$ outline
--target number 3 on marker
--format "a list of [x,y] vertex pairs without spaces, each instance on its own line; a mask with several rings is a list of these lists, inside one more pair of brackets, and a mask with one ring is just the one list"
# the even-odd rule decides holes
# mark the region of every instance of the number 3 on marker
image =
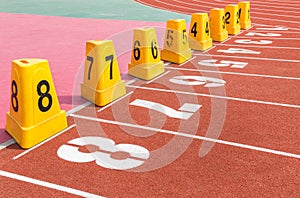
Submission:
[[[141,165],[148,159],[150,155],[149,151],[145,148],[141,146],[130,144],[117,144],[112,140],[107,138],[91,136],[86,136],[88,137],[77,138],[70,141],[68,143],[73,145],[62,145],[57,151],[57,155],[61,158],[67,161],[79,163],[86,163],[95,161],[97,165],[105,168],[119,170],[124,170],[133,168],[137,167]],[[80,152],[79,147],[88,145],[93,145],[99,148],[99,151],[91,153]],[[126,159],[114,159],[111,155],[118,152],[126,152],[131,156]]]

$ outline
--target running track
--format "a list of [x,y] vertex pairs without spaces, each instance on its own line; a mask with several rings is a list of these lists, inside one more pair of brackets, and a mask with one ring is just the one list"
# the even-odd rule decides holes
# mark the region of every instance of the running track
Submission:
[[[275,1],[251,1],[251,15],[254,26],[250,29],[222,43],[214,43],[214,48],[204,53],[194,52],[192,60],[181,65],[166,63],[166,73],[150,82],[127,78],[127,95],[102,109],[85,102],[77,111],[69,112],[69,128],[49,141],[31,150],[23,151],[15,143],[1,150],[1,191],[6,195],[17,196],[26,196],[37,197],[51,193],[51,196],[65,196],[78,195],[86,197],[96,196],[119,197],[139,196],[148,197],[158,196],[162,197],[173,196],[219,196],[223,197],[234,196],[282,196],[295,197],[299,196],[299,142],[300,95],[299,50],[299,20],[297,20],[297,1]],[[57,155],[58,151],[63,145],[76,146],[71,140],[80,137],[92,137],[104,137],[118,144],[126,143],[140,146],[150,151],[150,156],[142,165],[127,171],[115,170],[96,164],[94,160],[84,163],[77,163],[64,160]],[[224,7],[230,1],[160,1],[156,0],[142,3],[156,2],[154,6],[184,13],[191,13],[195,11],[206,11],[214,7]],[[199,109],[187,120],[181,120],[136,105],[138,100],[149,101],[164,105],[176,110],[186,103],[199,105]],[[218,87],[208,87],[213,81],[200,86],[182,86],[170,81],[179,76],[203,76],[213,78],[222,78],[224,84],[218,82]],[[81,152],[103,153],[103,148],[90,145],[86,147],[79,147]],[[129,154],[117,152],[111,155],[115,159],[126,159]],[[242,43],[244,39],[258,42],[249,44]],[[268,40],[267,44],[258,44],[262,40]],[[265,9],[263,17],[260,13],[261,9]],[[222,126],[220,133],[215,132]],[[25,188],[29,191],[21,190]]]

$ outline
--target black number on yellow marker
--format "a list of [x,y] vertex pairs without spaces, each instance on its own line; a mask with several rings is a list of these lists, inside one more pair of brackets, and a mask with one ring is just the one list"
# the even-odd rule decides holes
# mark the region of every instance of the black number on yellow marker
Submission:
[[225,19],[226,24],[227,24],[231,23],[229,21],[231,14],[230,16],[230,12],[226,12],[225,15],[226,18]]
[[87,60],[90,61],[90,64],[88,72],[88,80],[90,80],[90,76],[92,67],[94,61],[93,57],[89,56],[87,56]]
[[110,80],[114,79],[113,78],[113,67],[112,69],[113,65],[114,56],[112,55],[107,56],[105,57],[106,61],[110,61]]
[[158,49],[156,41],[152,41],[151,43],[151,47],[152,55],[154,59],[157,59],[158,55]]
[[238,12],[238,17],[240,20],[242,10],[241,7]]
[[11,98],[11,103],[14,111],[17,112],[18,112],[18,101],[17,97],[18,91],[17,85],[15,80],[12,81],[11,90],[12,93]]
[[205,32],[209,37],[210,31],[209,29],[209,25],[208,21],[206,21]]
[[187,41],[187,37],[186,30],[185,28],[183,31],[183,44],[186,45]]
[[195,22],[192,27],[191,29],[191,33],[195,34],[194,35],[195,38],[197,34],[197,22]]
[[[170,34],[173,34],[174,31],[172,30],[168,30],[167,35],[167,41],[166,42],[169,47],[171,47],[171,46],[173,42],[173,36]],[[169,41],[170,39],[170,43]]]
[[223,24],[222,22],[222,28],[225,29],[226,27],[225,16],[222,16],[222,20]]
[[240,16],[239,15],[239,10],[237,13],[237,24],[239,24],[239,20]]
[[[46,112],[51,108],[52,104],[52,97],[49,93],[50,89],[50,85],[49,85],[48,81],[44,80],[42,80],[38,83],[37,88],[37,92],[40,97],[39,96],[38,104],[40,111],[45,112]],[[46,106],[43,105],[43,101],[45,97],[46,98],[48,99],[48,105]],[[42,86],[45,86],[46,87],[46,91],[44,92],[42,92]]]
[[140,48],[139,50],[140,45],[140,41],[136,40],[134,44],[134,47],[133,52],[135,60],[138,61],[140,58]]

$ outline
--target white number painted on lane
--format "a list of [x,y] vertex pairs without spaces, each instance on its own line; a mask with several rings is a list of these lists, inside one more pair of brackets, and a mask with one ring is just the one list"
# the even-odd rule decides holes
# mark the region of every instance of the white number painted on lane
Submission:
[[234,41],[235,43],[244,44],[254,44],[263,45],[272,44],[273,42],[269,40],[266,40],[254,41],[250,39],[238,39]]
[[213,67],[228,67],[230,66],[232,68],[238,68],[242,69],[243,68],[248,64],[247,62],[243,62],[231,61],[221,60],[220,63],[217,63],[218,60],[214,59],[209,59],[205,60],[202,60],[197,63],[202,66]]
[[272,36],[277,37],[282,35],[278,33],[262,33],[254,32],[250,32],[245,35],[247,36],[257,36],[270,37],[274,37]]
[[[62,145],[57,151],[57,155],[61,158],[67,161],[79,163],[96,162],[96,164],[102,167],[110,169],[123,170],[134,168],[139,166],[143,164],[145,160],[149,159],[150,153],[146,148],[141,146],[130,144],[117,144],[112,140],[107,138],[92,136],[83,137],[74,139],[67,143],[73,145]],[[80,152],[79,147],[85,146],[92,145],[98,147],[99,151],[94,152],[90,153]],[[131,156],[126,159],[112,159],[111,155],[118,152],[123,152],[127,153]]]
[[260,27],[255,29],[260,30],[268,30],[272,31],[273,30],[278,31],[282,31],[280,30],[285,31],[290,30],[288,28],[284,27]]
[[256,51],[247,49],[239,48],[230,48],[226,50],[217,50],[217,52],[220,52],[233,54],[237,53],[244,54],[260,54],[261,52]]
[[210,88],[217,87],[222,87],[227,82],[221,79],[209,77],[201,76],[176,76],[172,78],[169,81],[176,84],[185,85],[195,86],[200,85],[205,85],[204,87]]
[[[162,104],[150,101],[138,99],[137,99],[130,103],[130,105],[135,106],[141,107],[153,110],[164,114],[168,116],[169,117],[179,119],[188,120],[193,114],[194,113],[200,109],[201,105],[197,104],[186,103],[181,107],[180,107],[178,111]],[[187,112],[182,112],[185,111]]]

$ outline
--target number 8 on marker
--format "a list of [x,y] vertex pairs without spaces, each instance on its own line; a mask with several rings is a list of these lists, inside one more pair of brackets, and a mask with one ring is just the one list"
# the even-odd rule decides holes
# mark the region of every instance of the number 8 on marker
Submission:
[[[49,82],[45,80],[41,80],[38,84],[36,88],[37,94],[39,96],[37,105],[39,109],[41,112],[45,112],[49,111],[52,105],[52,97],[50,93],[50,86]],[[11,103],[12,107],[15,112],[18,112],[19,108],[18,92],[18,88],[17,84],[15,80],[12,80],[11,89]],[[47,100],[49,101],[45,102],[43,102]]]
[[18,112],[18,109],[19,105],[17,96],[18,94],[18,88],[15,80],[12,81],[11,90],[12,94],[11,95],[11,103],[12,107],[15,112]]
[[67,127],[67,123],[65,111],[61,110],[59,104],[48,61],[43,59],[21,59],[12,61],[11,84],[11,101],[10,110],[6,115],[6,130],[22,148],[29,148],[41,142]]

